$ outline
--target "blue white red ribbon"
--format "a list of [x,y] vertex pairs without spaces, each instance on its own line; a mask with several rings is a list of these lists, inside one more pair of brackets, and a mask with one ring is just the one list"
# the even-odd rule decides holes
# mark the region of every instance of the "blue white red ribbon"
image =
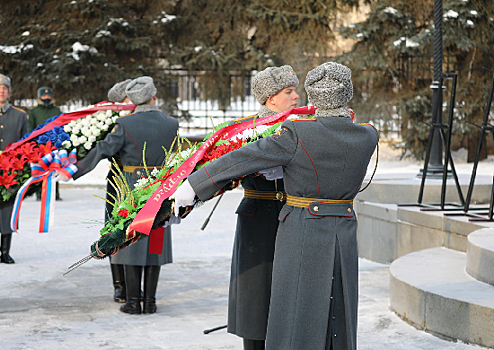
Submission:
[[19,190],[14,203],[11,221],[11,229],[17,233],[19,216],[22,202],[30,185],[35,183],[42,182],[41,199],[41,206],[39,230],[40,233],[48,232],[53,223],[53,219],[55,196],[55,184],[56,180],[54,178],[57,172],[62,173],[66,178],[71,178],[77,170],[75,163],[77,162],[76,149],[74,149],[68,155],[66,150],[55,150],[47,154],[37,163],[31,164],[31,176]]

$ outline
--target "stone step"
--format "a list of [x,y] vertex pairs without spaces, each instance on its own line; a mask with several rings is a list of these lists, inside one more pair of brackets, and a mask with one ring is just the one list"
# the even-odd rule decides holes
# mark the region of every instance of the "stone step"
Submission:
[[466,272],[466,253],[439,247],[414,252],[403,256],[394,261],[390,266],[390,304],[392,309],[404,319],[418,328],[454,340],[460,340],[464,342],[494,348],[494,286],[478,281]]
[[486,228],[472,232],[468,236],[466,270],[471,276],[478,280],[489,284],[494,285],[494,229]]

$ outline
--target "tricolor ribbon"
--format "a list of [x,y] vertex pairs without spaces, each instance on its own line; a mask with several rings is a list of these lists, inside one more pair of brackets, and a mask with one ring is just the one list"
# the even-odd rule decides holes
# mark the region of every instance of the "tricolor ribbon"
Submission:
[[35,183],[42,182],[41,199],[41,206],[39,232],[43,233],[48,232],[53,223],[53,219],[55,196],[55,182],[54,178],[57,172],[61,173],[70,179],[77,170],[75,164],[77,161],[76,148],[68,154],[66,150],[55,150],[43,156],[39,162],[31,164],[31,176],[18,191],[14,202],[11,220],[11,229],[17,233],[19,216],[22,202],[30,185]]
[[197,151],[192,155],[172,174],[161,184],[138,213],[127,229],[128,233],[134,231],[149,235],[156,215],[160,208],[163,201],[173,195],[181,181],[185,179],[194,169],[196,165],[211,148],[220,140],[226,140],[240,133],[249,128],[274,122],[279,122],[284,121],[290,114],[301,114],[306,115],[315,113],[315,107],[302,107],[292,109],[284,112],[269,116],[230,125],[227,126],[217,131],[201,145]]

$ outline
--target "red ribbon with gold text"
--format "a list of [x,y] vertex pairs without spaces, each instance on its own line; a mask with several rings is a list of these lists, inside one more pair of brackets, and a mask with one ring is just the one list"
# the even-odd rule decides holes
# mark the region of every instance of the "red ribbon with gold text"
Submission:
[[181,181],[185,179],[194,169],[196,165],[211,148],[220,140],[225,140],[240,133],[253,126],[263,125],[272,122],[279,122],[284,121],[290,114],[297,114],[306,115],[315,113],[315,107],[302,107],[292,109],[284,112],[269,116],[255,119],[254,121],[250,120],[240,123],[226,126],[217,131],[201,145],[197,151],[190,157],[165,181],[161,184],[139,212],[129,226],[127,231],[134,231],[149,235],[156,215],[160,208],[163,201],[173,195]]

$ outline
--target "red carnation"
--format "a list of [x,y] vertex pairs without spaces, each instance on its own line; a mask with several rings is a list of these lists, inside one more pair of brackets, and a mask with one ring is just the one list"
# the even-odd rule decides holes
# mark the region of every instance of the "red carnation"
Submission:
[[118,215],[122,216],[123,217],[128,217],[129,214],[127,209],[121,209],[118,211]]

